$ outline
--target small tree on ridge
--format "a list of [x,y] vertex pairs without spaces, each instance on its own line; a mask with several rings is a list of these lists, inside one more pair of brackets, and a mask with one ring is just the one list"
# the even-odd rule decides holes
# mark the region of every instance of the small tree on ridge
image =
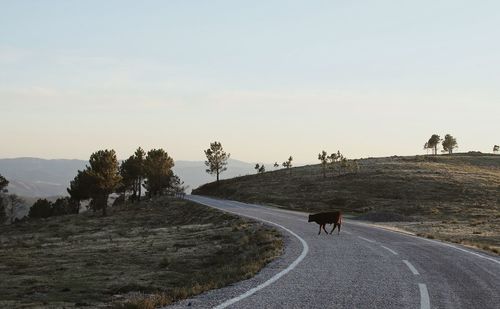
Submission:
[[441,140],[440,136],[436,134],[433,134],[430,138],[427,143],[427,147],[431,149],[433,149],[433,154],[436,155],[437,155],[437,147]]
[[283,162],[282,164],[283,168],[284,166],[285,168],[290,170],[290,174],[291,172],[291,170],[293,158],[294,157],[290,156],[287,161]]
[[219,174],[227,170],[227,162],[231,155],[225,153],[222,146],[220,142],[214,141],[216,142],[210,143],[210,148],[204,151],[204,152],[208,160],[204,162],[207,167],[206,172],[212,175],[216,175],[217,184],[219,181]]
[[453,149],[458,147],[457,142],[455,138],[449,134],[446,134],[444,140],[443,139],[442,144],[444,151],[446,151],[450,154],[452,154],[453,150]]
[[328,163],[328,157],[327,152],[323,150],[322,152],[318,154],[318,160],[320,160],[322,168],[323,174],[323,178],[326,178],[326,171]]

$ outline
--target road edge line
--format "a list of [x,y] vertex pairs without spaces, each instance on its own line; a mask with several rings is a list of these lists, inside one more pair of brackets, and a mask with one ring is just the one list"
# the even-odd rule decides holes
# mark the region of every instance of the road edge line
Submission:
[[258,291],[263,289],[273,283],[292,270],[307,256],[309,250],[309,246],[305,240],[289,229],[277,223],[256,217],[248,215],[242,214],[237,213],[218,208],[212,205],[209,205],[203,202],[190,200],[210,207],[216,208],[221,211],[229,212],[230,213],[268,223],[276,226],[284,230],[289,233],[300,241],[303,247],[302,251],[298,258],[293,261],[288,267],[276,274],[269,279],[255,287],[240,295],[230,299],[214,307],[214,309],[222,309],[248,297],[252,295]]

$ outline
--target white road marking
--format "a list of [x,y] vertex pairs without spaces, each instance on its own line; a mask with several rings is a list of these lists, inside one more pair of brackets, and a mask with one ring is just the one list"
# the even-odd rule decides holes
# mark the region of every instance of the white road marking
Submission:
[[[309,249],[307,242],[305,240],[289,229],[281,225],[274,222],[251,216],[230,211],[224,209],[220,209],[222,210],[233,213],[238,215],[247,217],[264,222],[277,226],[282,229],[289,233],[295,237],[302,243],[303,249],[299,257],[286,268],[269,279],[261,284],[238,296],[228,300],[217,306],[213,309],[221,309],[231,305],[245,298],[250,296],[258,291],[263,289],[273,283],[292,270],[305,258],[308,253]],[[198,201],[196,202],[212,207],[218,207]]]
[[475,256],[483,259],[491,261],[495,263],[500,264],[500,260],[490,257],[471,251],[455,246],[455,245],[440,241],[433,240],[421,237],[400,232],[388,229],[383,227],[377,226],[371,224],[356,222],[349,222],[349,224],[365,226],[372,228],[379,229],[384,231],[393,233],[409,237],[417,238],[425,241],[440,245],[445,246],[461,251]]
[[[456,246],[451,244],[446,243],[425,238],[417,237],[424,240],[438,244],[439,244],[453,248],[460,251],[465,252],[478,257],[484,259],[500,264],[500,260],[499,260],[486,256],[467,250]],[[416,237],[418,236],[413,236]]]
[[[483,259],[488,260],[500,265],[500,260],[477,253],[445,242],[433,240],[421,237],[400,232],[392,230],[379,226],[371,224],[358,222],[349,222],[349,224],[357,225],[361,225],[386,231],[399,234],[400,235],[404,235],[409,237],[413,237],[430,242],[441,245],[445,246],[467,253]],[[307,214],[300,212],[281,209],[276,208],[272,210],[274,211],[287,212],[306,216]],[[256,206],[260,208],[266,208],[266,207],[258,205],[249,204],[255,207]],[[245,204],[245,203],[234,201],[241,204]]]
[[421,298],[420,303],[420,308],[423,309],[430,309],[430,300],[426,284],[420,283],[419,282],[420,298]]
[[375,241],[370,239],[365,238],[361,236],[358,236],[359,238],[371,243],[375,243]]
[[398,255],[398,253],[391,249],[385,246],[381,245],[381,247],[387,250],[393,254],[396,255]]
[[419,273],[415,267],[408,261],[406,260],[402,260],[408,267],[413,274],[415,275],[419,275]]
[[[301,255],[291,264],[285,269],[272,277],[263,283],[238,296],[228,300],[217,306],[213,309],[223,309],[241,300],[250,296],[273,283],[292,270],[305,258],[309,250],[307,242],[295,233],[287,228],[277,223],[256,217],[227,210],[228,209],[221,209],[221,210],[242,216],[243,216],[258,220],[277,226],[291,234],[299,240],[303,247]],[[422,283],[418,283],[421,297],[420,304],[421,304],[420,309],[430,309],[430,301],[428,291],[426,285]],[[419,274],[415,267],[407,260],[402,260],[408,267],[414,275],[419,275]],[[389,251],[395,255],[399,254],[388,247],[381,245],[381,247]],[[454,248],[460,250],[482,257],[482,256],[466,250],[449,245]],[[375,243],[376,241],[359,236],[359,238],[372,243]],[[211,207],[218,207],[198,201],[194,201]],[[352,233],[343,231],[347,234],[351,235]],[[245,207],[237,206],[239,208],[243,208]]]

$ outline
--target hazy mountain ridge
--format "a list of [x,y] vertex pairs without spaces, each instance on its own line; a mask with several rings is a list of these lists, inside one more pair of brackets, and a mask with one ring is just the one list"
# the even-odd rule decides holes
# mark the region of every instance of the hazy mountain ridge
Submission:
[[[13,193],[25,197],[46,197],[63,195],[67,195],[66,189],[69,185],[69,183],[76,175],[78,170],[84,169],[88,162],[84,160],[70,159],[45,159],[29,157],[18,158],[0,159],[0,174],[7,178],[10,182],[8,187],[9,193]],[[189,187],[189,191],[205,183],[213,181],[216,178],[205,172],[206,168],[204,161],[186,161],[180,160],[175,162],[174,171]],[[254,164],[232,159],[228,161],[228,170],[221,174],[221,179],[230,178],[255,173]]]

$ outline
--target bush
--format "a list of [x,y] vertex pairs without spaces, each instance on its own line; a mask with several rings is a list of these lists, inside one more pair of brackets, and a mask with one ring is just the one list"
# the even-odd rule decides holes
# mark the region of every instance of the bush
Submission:
[[51,205],[52,209],[52,216],[55,216],[71,214],[78,214],[79,204],[77,201],[75,201],[68,197],[64,197],[66,198],[59,198]]
[[33,205],[30,209],[28,217],[32,218],[46,218],[51,216],[53,212],[52,203],[45,199],[38,199]]
[[0,224],[1,224],[5,222],[7,218],[6,211],[6,207],[7,201],[3,194],[0,194]]

